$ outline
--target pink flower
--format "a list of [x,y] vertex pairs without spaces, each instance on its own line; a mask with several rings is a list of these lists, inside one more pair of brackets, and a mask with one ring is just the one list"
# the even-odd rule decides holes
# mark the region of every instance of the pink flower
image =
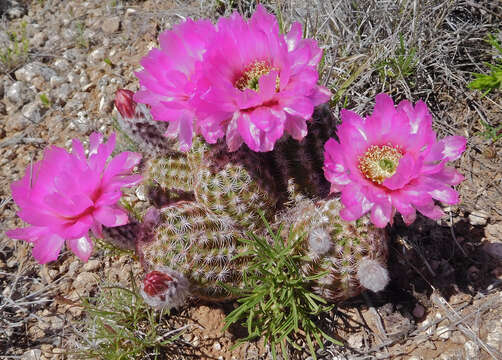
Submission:
[[135,74],[140,80],[141,89],[133,96],[136,102],[147,104],[151,106],[151,114],[155,120],[169,122],[169,127],[166,136],[177,137],[182,151],[188,151],[191,146],[194,129],[195,116],[191,101],[195,93],[197,81],[200,73],[197,69],[215,30],[214,25],[207,21],[194,21],[189,19],[183,23],[174,26],[172,30],[165,31],[159,37],[160,49],[154,48],[141,61],[144,70]]
[[306,121],[311,118],[314,107],[329,100],[331,95],[328,89],[317,85],[318,75],[317,66],[323,53],[315,41],[310,39],[302,39],[302,28],[299,23],[295,23],[288,34],[281,36],[276,18],[267,12],[260,4],[251,19],[246,22],[237,12],[228,18],[221,18],[217,24],[217,32],[210,43],[201,66],[201,77],[197,85],[198,96],[192,101],[196,109],[198,126],[206,141],[213,143],[224,136],[230,151],[237,150],[244,141],[253,151],[271,151],[276,141],[286,132],[299,141],[307,134]]
[[434,199],[449,204],[456,204],[459,200],[458,193],[450,186],[459,184],[464,177],[453,168],[446,166],[446,162],[458,159],[466,148],[466,139],[461,136],[450,136],[438,141],[432,127],[432,117],[425,103],[419,100],[414,107],[409,101],[401,101],[396,109],[391,98],[384,93],[376,96],[376,102],[373,114],[364,119],[352,111],[341,110],[342,123],[337,132],[340,142],[330,139],[325,145],[325,177],[332,183],[331,192],[341,192],[341,201],[344,206],[340,214],[342,218],[348,221],[356,220],[366,213],[371,211],[371,221],[378,227],[385,227],[387,223],[391,223],[396,211],[400,212],[405,222],[410,225],[415,219],[417,210],[424,215],[433,219],[439,219],[443,214],[442,210],[435,204]]
[[90,137],[89,155],[86,157],[82,143],[77,139],[73,139],[73,153],[69,153],[65,149],[53,146],[45,150],[43,159],[27,168],[25,176],[11,185],[13,199],[20,208],[17,215],[32,226],[7,231],[7,236],[34,243],[33,256],[42,264],[56,260],[65,241],[68,247],[83,261],[87,261],[92,251],[93,245],[88,234],[91,229],[96,237],[102,237],[102,225],[113,227],[128,223],[127,213],[116,205],[121,196],[121,188],[137,184],[141,179],[141,175],[128,175],[133,167],[139,163],[142,155],[131,152],[122,152],[107,162],[115,146],[115,134],[104,144],[102,134],[93,133]]

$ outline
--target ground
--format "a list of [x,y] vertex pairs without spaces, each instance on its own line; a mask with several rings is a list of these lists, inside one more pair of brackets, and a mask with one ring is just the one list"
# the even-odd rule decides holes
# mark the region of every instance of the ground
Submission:
[[[445,210],[447,216],[438,222],[420,218],[408,228],[398,220],[390,229],[390,284],[381,294],[368,293],[339,305],[324,322],[346,346],[327,345],[317,356],[324,359],[502,359],[502,140],[496,139],[502,113],[501,89],[484,95],[467,87],[473,72],[488,72],[486,64],[501,58],[485,40],[502,29],[502,1],[480,1],[326,1],[298,2],[293,0],[278,2],[286,29],[293,20],[306,24],[306,36],[316,38],[325,52],[321,80],[335,95],[331,110],[336,118],[342,106],[366,114],[372,109],[375,94],[385,91],[395,99],[425,100],[434,114],[434,127],[441,136],[457,134],[468,137],[467,151],[455,165],[467,177],[458,188],[462,202]],[[92,310],[85,306],[85,298],[101,299],[109,285],[131,288],[138,280],[142,270],[134,257],[99,244],[86,265],[67,250],[56,262],[41,266],[33,260],[29,244],[7,238],[3,231],[22,225],[15,216],[16,206],[11,199],[9,184],[21,177],[26,166],[42,157],[43,150],[49,143],[67,147],[73,137],[84,139],[94,130],[110,133],[114,121],[113,96],[118,88],[138,89],[138,82],[134,74],[143,55],[156,44],[158,33],[187,17],[215,19],[236,9],[249,16],[254,1],[180,0],[113,1],[5,0],[0,2],[0,214],[0,358],[57,359],[100,356],[88,353],[93,344]],[[268,347],[261,341],[231,349],[242,330],[222,331],[223,320],[235,304],[194,303],[170,315],[160,314],[158,336],[181,334],[162,354],[167,358],[261,359],[271,357]],[[292,358],[306,359],[309,353],[293,352]],[[279,8],[275,1],[264,2],[273,12]],[[145,351],[142,358],[154,358]],[[140,328],[135,337],[144,336]]]

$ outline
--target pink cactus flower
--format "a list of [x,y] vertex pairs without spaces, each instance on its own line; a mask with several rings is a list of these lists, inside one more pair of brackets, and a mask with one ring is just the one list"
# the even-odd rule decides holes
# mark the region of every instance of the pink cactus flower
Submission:
[[317,84],[318,78],[317,67],[322,55],[322,51],[313,39],[302,39],[302,26],[296,22],[285,36],[281,34],[275,17],[267,12],[263,6],[258,5],[257,10],[249,21],[244,20],[239,14],[235,13],[228,18],[221,18],[217,24],[217,30],[204,57],[197,91],[200,96],[196,97],[193,102],[197,110],[198,126],[206,141],[213,143],[225,136],[229,151],[236,151],[244,141],[253,151],[271,151],[275,143],[286,132],[299,141],[307,134],[307,122],[311,117],[315,106],[328,101],[331,95],[329,90]]
[[341,201],[344,206],[340,214],[344,220],[353,221],[370,212],[371,221],[378,227],[384,227],[393,220],[396,210],[401,214],[406,224],[410,224],[416,219],[416,210],[429,218],[438,219],[444,214],[435,203],[435,199],[447,204],[457,204],[459,200],[458,193],[450,186],[459,184],[463,180],[463,176],[453,168],[446,166],[446,162],[458,159],[466,148],[466,138],[459,136],[450,136],[438,141],[432,127],[432,117],[425,103],[419,100],[414,106],[408,101],[401,101],[396,108],[391,98],[385,94],[378,94],[373,114],[364,119],[352,111],[341,110],[342,123],[338,129],[339,143],[331,138],[325,145],[325,158],[324,167],[325,177],[332,183],[331,192],[341,192]]
[[5,232],[10,237],[34,243],[33,256],[41,264],[56,260],[65,241],[68,247],[83,261],[87,261],[93,249],[93,244],[89,237],[89,229],[97,237],[102,237],[102,225],[113,227],[128,223],[127,213],[118,206],[117,202],[121,196],[121,188],[137,184],[141,179],[141,175],[130,175],[132,168],[138,164],[141,158],[141,154],[130,152],[122,152],[107,162],[115,146],[115,133],[105,143],[101,134],[93,133],[90,137],[89,155],[85,156],[83,144],[78,139],[73,139],[73,150],[71,154],[63,148],[53,146],[45,150],[43,159],[28,167],[23,178],[11,185],[13,199],[20,208],[17,215],[31,226]]
[[151,113],[154,120],[169,122],[168,130],[165,135],[173,138],[177,137],[181,151],[188,151],[191,147],[194,130],[195,116],[191,101],[195,94],[196,86],[200,72],[198,68],[208,45],[215,31],[214,25],[207,21],[194,21],[189,19],[183,23],[174,26],[172,30],[165,31],[159,36],[160,49],[154,48],[142,59],[141,64],[145,70],[135,73],[140,82],[141,88],[133,97],[136,102],[147,104],[151,106]]

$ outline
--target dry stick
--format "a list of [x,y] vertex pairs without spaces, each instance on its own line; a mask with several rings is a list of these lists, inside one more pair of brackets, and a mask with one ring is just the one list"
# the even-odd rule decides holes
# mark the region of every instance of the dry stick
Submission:
[[[431,296],[431,299],[435,305],[441,308],[446,314],[448,318],[462,333],[481,346],[492,358],[496,360],[501,358],[502,354],[495,349],[488,345],[480,339],[472,329],[467,325],[461,325],[460,323],[465,321],[468,317],[470,317],[475,314],[478,314],[480,309],[465,316],[461,317],[449,303],[441,296],[437,295],[438,296]],[[483,307],[487,308],[491,306],[493,302],[490,302],[487,306],[486,303]]]
[[450,224],[449,223],[450,232],[454,241],[457,246],[461,251],[464,256],[466,257],[468,256],[464,249],[463,248],[458,242],[453,228],[453,219],[451,210],[449,210],[449,214]]

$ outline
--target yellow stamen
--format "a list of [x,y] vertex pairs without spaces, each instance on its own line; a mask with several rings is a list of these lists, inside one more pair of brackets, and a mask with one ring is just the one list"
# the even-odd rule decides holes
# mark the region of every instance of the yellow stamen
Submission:
[[364,155],[360,157],[358,167],[365,177],[377,184],[381,184],[385,179],[394,175],[400,160],[403,155],[402,151],[397,147],[390,145],[380,145],[382,146],[371,145],[367,150]]
[[[276,70],[266,61],[261,61],[257,60],[247,66],[242,74],[234,83],[234,87],[242,91],[247,88],[255,91],[259,91],[259,80],[261,76],[269,74],[271,70]],[[277,77],[276,82],[276,88],[278,88],[279,77]]]

